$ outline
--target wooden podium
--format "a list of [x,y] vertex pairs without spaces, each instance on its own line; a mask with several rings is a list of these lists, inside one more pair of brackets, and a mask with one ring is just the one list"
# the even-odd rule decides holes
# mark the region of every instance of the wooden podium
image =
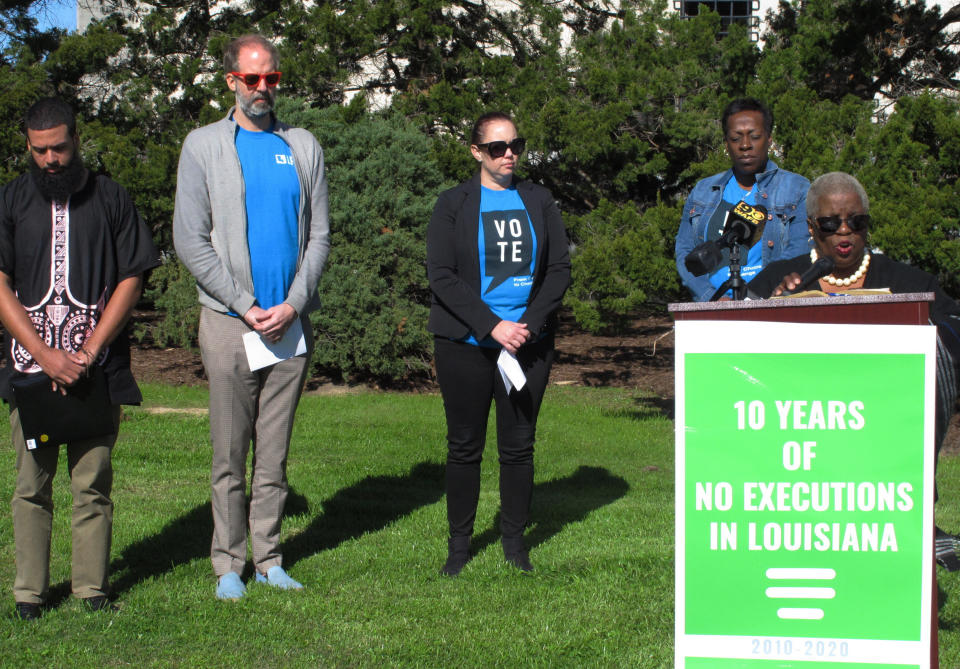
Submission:
[[924,325],[928,323],[929,306],[934,300],[934,293],[907,293],[903,294],[810,298],[790,298],[754,301],[730,301],[699,303],[671,303],[668,308],[675,320],[737,320],[810,323]]
[[[902,325],[927,325],[931,304],[934,300],[934,293],[897,294],[776,299],[749,301],[728,301],[701,303],[670,303],[667,308],[676,321],[698,320],[703,321],[758,321],[800,323]],[[932,563],[932,608],[930,622],[930,666],[938,669],[938,618],[935,558]]]

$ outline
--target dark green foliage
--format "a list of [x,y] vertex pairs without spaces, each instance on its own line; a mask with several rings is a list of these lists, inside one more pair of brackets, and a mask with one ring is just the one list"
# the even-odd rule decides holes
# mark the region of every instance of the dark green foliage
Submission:
[[381,380],[405,380],[428,373],[432,341],[426,330],[429,296],[425,267],[425,231],[437,194],[447,185],[434,158],[430,141],[402,118],[356,114],[356,109],[333,107],[322,110],[310,108],[302,101],[285,100],[277,109],[286,122],[311,130],[324,147],[330,193],[331,252],[320,287],[322,307],[312,316],[317,340],[313,361],[318,368],[333,375]]
[[956,89],[960,56],[956,48],[960,43],[960,37],[955,28],[960,19],[960,8],[955,7],[942,14],[938,6],[928,7],[926,2],[903,2],[899,0],[812,0],[801,4],[781,1],[780,13],[772,16],[762,68],[772,65],[781,75],[772,93],[782,93],[798,86],[805,86],[815,90],[819,98],[839,101],[850,93],[864,100],[873,100],[878,93],[894,100],[932,88]]
[[172,247],[171,225],[174,197],[172,185],[176,172],[180,147],[179,143],[159,143],[157,138],[140,128],[134,128],[122,135],[97,120],[77,127],[81,137],[83,154],[88,167],[96,171],[105,173],[119,183],[127,185],[140,214],[150,226],[155,240],[161,248],[168,250]]
[[25,112],[34,101],[43,95],[45,84],[43,70],[35,64],[29,51],[20,46],[12,64],[0,60],[0,90],[4,91],[0,98],[0,118],[5,119],[0,125],[0,184],[5,184],[23,172],[27,165],[25,141],[22,125],[22,119]]
[[894,115],[873,133],[872,153],[877,159],[864,164],[856,173],[866,186],[871,199],[871,211],[876,221],[871,230],[871,241],[894,258],[913,264],[938,276],[945,289],[954,295],[960,295],[960,194],[956,178],[960,170],[960,107],[957,103],[929,95],[901,100]]
[[151,324],[138,323],[135,327],[134,334],[142,341],[148,334],[156,346],[163,347],[171,346],[186,347],[192,346],[196,343],[200,309],[197,297],[196,281],[183,264],[172,254],[164,254],[162,264],[151,272],[144,296],[159,313],[158,322]]
[[569,216],[566,220],[571,234],[584,241],[576,248],[572,261],[573,284],[567,296],[567,302],[579,324],[590,331],[599,331],[624,325],[629,317],[646,303],[662,300],[664,295],[675,295],[680,288],[672,257],[673,235],[680,216],[680,207],[660,204],[649,208],[641,215],[632,205],[618,206],[604,199],[593,212],[577,217]]
[[716,26],[715,14],[684,22],[671,15],[663,16],[658,7],[641,16],[628,13],[621,24],[614,24],[609,31],[592,34],[577,41],[572,86],[564,95],[554,95],[545,105],[540,119],[544,150],[557,153],[556,159],[537,166],[537,175],[557,185],[554,189],[568,211],[582,213],[597,206],[601,197],[620,203],[632,202],[642,207],[653,205],[659,192],[675,193],[691,161],[702,160],[718,135],[716,120],[718,96],[729,88],[718,69],[704,66],[720,60],[722,49],[712,36]]

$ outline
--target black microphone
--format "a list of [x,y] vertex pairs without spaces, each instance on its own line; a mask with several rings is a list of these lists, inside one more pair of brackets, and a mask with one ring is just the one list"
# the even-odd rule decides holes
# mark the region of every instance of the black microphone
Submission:
[[716,241],[708,241],[698,245],[685,257],[685,267],[695,276],[701,276],[714,270],[721,264],[723,259],[722,250]]
[[721,237],[716,240],[703,242],[695,247],[685,258],[685,267],[695,276],[700,276],[713,271],[723,262],[723,250],[732,248],[735,244],[746,244],[752,247],[762,236],[767,216],[767,209],[761,205],[751,206],[742,201],[728,211]]
[[833,259],[826,257],[819,258],[801,275],[800,282],[794,290],[786,290],[781,294],[785,296],[791,295],[804,290],[815,281],[830,273],[834,270],[835,266]]
[[742,201],[729,211],[723,235],[724,239],[730,239],[726,246],[732,246],[734,242],[751,246],[759,240],[763,233],[767,217],[767,209],[762,205],[751,206]]

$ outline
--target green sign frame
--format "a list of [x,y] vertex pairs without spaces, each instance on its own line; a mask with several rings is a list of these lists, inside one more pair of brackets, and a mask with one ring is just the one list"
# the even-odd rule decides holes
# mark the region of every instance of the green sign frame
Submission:
[[933,443],[936,333],[933,326],[812,324],[693,320],[676,322],[676,667],[690,669],[820,667],[929,668],[933,526]]

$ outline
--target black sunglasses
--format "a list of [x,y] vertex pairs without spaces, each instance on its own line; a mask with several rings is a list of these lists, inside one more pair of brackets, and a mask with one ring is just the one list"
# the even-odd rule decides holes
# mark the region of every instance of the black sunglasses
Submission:
[[523,152],[525,145],[525,139],[518,137],[510,142],[500,141],[496,141],[474,145],[479,149],[486,150],[492,158],[500,158],[505,155],[507,148],[516,156]]
[[857,214],[844,219],[837,215],[814,218],[820,232],[826,234],[831,234],[837,232],[841,226],[845,221],[850,231],[857,232],[864,230],[868,227],[871,217],[867,214]]

